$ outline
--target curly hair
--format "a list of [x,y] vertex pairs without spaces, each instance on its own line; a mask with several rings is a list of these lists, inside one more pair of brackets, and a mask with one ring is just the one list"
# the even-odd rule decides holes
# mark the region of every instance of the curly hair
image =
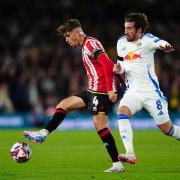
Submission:
[[125,18],[125,22],[133,22],[135,23],[135,27],[136,29],[141,28],[142,28],[142,33],[144,33],[147,29],[149,26],[149,22],[147,16],[143,13],[132,13],[128,14]]

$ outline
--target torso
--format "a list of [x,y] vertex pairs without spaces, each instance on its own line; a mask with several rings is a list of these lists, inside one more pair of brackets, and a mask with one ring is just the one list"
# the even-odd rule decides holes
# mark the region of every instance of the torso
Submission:
[[118,41],[117,48],[118,56],[123,57],[123,61],[121,62],[123,65],[125,69],[126,80],[127,86],[130,90],[138,91],[141,92],[160,91],[159,84],[157,77],[155,73],[154,60],[154,55],[155,49],[153,45],[152,39],[146,35],[145,34],[142,38],[137,41],[132,42],[128,42],[125,36],[121,38]]
[[86,36],[82,48],[82,55],[84,66],[85,66],[88,78],[88,89],[93,90],[91,91],[107,92],[105,76],[104,73],[103,68],[99,62],[93,57],[93,53],[98,49],[102,49],[100,50],[105,51],[101,43],[96,39],[92,37],[90,37]]

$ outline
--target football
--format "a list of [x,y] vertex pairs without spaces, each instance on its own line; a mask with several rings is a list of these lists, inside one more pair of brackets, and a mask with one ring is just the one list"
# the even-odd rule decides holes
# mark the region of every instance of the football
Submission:
[[31,157],[32,155],[32,151],[29,145],[30,144],[28,144],[24,142],[19,142],[15,143],[12,147],[10,151],[10,154],[15,161],[19,163],[23,163],[28,161]]

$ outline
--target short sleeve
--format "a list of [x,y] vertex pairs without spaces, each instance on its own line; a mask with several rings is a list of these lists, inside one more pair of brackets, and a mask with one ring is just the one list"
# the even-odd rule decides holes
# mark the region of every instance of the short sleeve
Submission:
[[119,59],[123,58],[122,51],[122,44],[126,38],[125,34],[124,36],[122,36],[118,39],[116,48],[118,57]]

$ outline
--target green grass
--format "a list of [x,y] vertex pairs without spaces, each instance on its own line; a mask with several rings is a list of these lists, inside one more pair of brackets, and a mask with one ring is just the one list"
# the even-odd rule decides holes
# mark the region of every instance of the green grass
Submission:
[[[87,180],[92,179],[109,180],[117,179],[126,180],[130,179],[133,180],[142,180],[180,179],[180,142],[176,141],[175,139],[164,136],[160,131],[149,131],[151,130],[143,131],[134,131],[134,141],[136,154],[138,158],[138,163],[134,165],[125,164],[126,171],[122,173],[109,174],[102,172],[111,166],[111,162],[102,143],[99,139],[95,131],[56,131],[49,136],[43,144],[38,144],[30,143],[33,153],[32,157],[27,163],[21,164],[17,163],[10,157],[9,152],[10,149],[13,144],[18,141],[26,141],[22,135],[22,130],[1,130],[0,135],[0,180],[27,180],[33,180]],[[124,153],[123,147],[119,137],[118,131],[112,131],[118,146],[119,152]]]

